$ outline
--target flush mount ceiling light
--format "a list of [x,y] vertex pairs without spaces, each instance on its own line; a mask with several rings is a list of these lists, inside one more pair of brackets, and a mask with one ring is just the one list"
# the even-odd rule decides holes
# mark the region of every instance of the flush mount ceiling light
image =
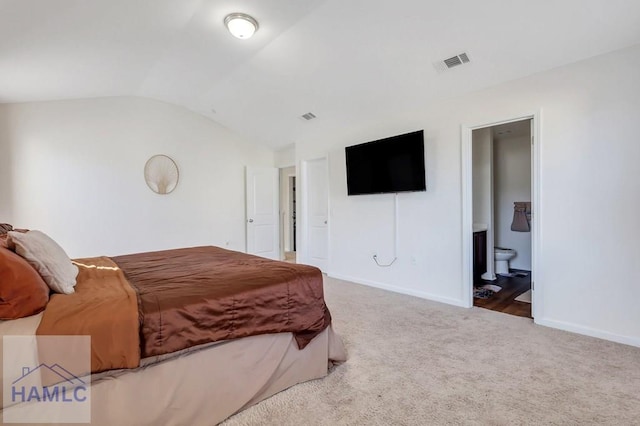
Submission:
[[240,13],[233,13],[226,16],[224,20],[225,25],[232,35],[240,39],[248,39],[258,30],[259,26],[257,21],[252,17],[246,14]]

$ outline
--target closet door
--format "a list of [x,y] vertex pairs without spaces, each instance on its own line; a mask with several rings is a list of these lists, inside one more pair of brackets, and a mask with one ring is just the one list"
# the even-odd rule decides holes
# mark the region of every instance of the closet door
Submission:
[[305,223],[305,255],[303,262],[317,267],[325,273],[328,267],[329,249],[329,205],[328,182],[328,166],[326,157],[303,162],[304,190],[303,194]]
[[262,168],[246,167],[246,219],[247,253],[256,255],[280,261],[279,226],[279,171],[275,168]]

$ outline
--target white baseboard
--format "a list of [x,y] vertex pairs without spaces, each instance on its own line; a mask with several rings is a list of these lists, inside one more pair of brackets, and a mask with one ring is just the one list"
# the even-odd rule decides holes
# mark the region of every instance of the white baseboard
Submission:
[[579,325],[572,323],[548,319],[534,319],[534,322],[539,325],[545,326],[575,333],[606,340],[637,347],[640,347],[640,338],[621,335],[616,334]]
[[386,290],[397,293],[413,296],[425,299],[443,303],[460,307],[469,308],[463,300],[439,296],[425,292],[403,288],[374,281],[366,280],[329,272],[327,275],[330,277],[355,283]]

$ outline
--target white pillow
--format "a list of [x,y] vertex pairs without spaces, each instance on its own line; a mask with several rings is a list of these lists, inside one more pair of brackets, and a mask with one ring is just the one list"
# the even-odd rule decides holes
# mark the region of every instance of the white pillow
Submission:
[[12,231],[8,233],[16,248],[16,253],[23,257],[30,265],[36,269],[46,283],[54,292],[66,294],[74,293],[74,287],[76,284],[76,278],[79,272],[77,266],[73,264],[63,249],[53,240],[45,234],[39,231],[34,230],[26,233],[16,232]]

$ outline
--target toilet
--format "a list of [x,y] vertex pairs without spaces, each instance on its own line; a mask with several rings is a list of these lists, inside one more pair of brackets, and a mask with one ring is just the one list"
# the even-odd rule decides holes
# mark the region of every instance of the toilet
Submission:
[[509,274],[509,260],[515,257],[516,251],[512,249],[496,247],[494,248],[495,268],[495,274]]

